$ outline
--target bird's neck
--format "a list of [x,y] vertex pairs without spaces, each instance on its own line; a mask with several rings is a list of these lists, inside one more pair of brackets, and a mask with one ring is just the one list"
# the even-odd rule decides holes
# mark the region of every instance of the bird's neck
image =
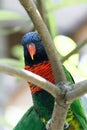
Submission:
[[[27,66],[29,65],[25,66],[25,69],[34,73],[40,76],[41,76],[46,79],[53,83],[55,83],[53,74],[50,62],[49,61],[46,61],[42,62],[38,64],[31,66]],[[35,85],[30,82],[28,82],[30,87],[31,91],[32,94],[36,93],[40,91],[42,91],[42,89],[38,86]]]

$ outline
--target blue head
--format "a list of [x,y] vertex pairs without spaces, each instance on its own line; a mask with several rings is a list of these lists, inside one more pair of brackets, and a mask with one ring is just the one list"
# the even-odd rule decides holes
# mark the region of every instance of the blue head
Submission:
[[22,39],[22,44],[24,48],[24,51],[25,65],[33,66],[31,65],[37,64],[44,61],[48,60],[48,58],[44,47],[42,43],[40,35],[36,32],[30,32],[26,34],[25,34]]

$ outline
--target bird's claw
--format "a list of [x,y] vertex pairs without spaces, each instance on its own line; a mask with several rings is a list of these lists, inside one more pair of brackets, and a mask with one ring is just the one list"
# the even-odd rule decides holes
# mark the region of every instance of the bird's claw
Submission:
[[64,130],[67,130],[69,127],[69,123],[65,122],[64,126]]
[[[50,130],[51,119],[47,122],[46,126],[46,130]],[[69,127],[69,125],[66,121],[64,125],[64,130],[67,130]]]
[[50,130],[51,119],[47,122],[46,126],[46,130]]

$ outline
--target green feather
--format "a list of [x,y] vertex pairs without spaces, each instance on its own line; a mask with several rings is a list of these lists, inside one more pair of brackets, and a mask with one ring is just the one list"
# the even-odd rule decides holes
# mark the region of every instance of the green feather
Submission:
[[27,111],[21,119],[13,130],[45,130],[45,125],[40,119],[37,113],[35,112],[34,107],[31,107],[31,108],[27,110]]
[[81,124],[84,130],[87,130],[87,121],[84,109],[83,108],[82,104],[80,99],[75,100],[71,105],[71,108],[77,118]]
[[[84,109],[82,105],[81,99],[78,99],[76,100],[72,103],[70,107],[71,107],[71,109],[73,112],[75,116],[76,116],[80,123],[83,129],[81,130],[87,130],[87,122],[86,115]],[[74,83],[74,81],[71,75],[65,67],[63,66],[64,71],[67,79],[69,82]],[[79,130],[79,129],[78,128],[78,130]]]

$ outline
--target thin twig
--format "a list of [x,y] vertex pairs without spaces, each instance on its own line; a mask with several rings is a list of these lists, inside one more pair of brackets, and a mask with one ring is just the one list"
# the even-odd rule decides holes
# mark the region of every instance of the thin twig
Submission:
[[25,28],[29,25],[29,30],[30,31],[34,30],[34,27],[31,23],[30,26],[29,23],[29,21],[26,22],[26,23],[20,26],[18,26],[8,30],[4,29],[0,30],[0,33],[4,35],[9,35],[14,34],[20,32],[25,29]]
[[48,13],[46,10],[45,4],[43,0],[38,0],[36,1],[37,3],[37,7],[42,18],[48,29],[50,33],[51,34],[49,22],[47,13]]
[[[57,100],[54,105],[54,110],[52,115],[52,120],[51,120],[51,130],[64,130],[64,123],[67,115],[67,110],[68,110],[68,107],[69,105],[68,104],[65,104],[65,105],[60,103],[60,102],[57,102]],[[60,118],[57,118],[57,115],[58,115],[58,117],[60,117]],[[60,113],[58,111],[60,111]],[[60,115],[63,115],[63,116]],[[59,124],[61,124],[59,125]],[[59,101],[59,100],[58,100]],[[64,117],[63,117],[64,116]],[[54,123],[55,122],[55,123]],[[55,129],[54,128],[55,128]]]
[[62,64],[65,60],[66,60],[72,55],[75,53],[77,53],[83,46],[87,44],[87,39],[83,41],[84,42],[79,43],[77,47],[68,54],[61,59]]
[[43,0],[38,0],[36,1],[37,3],[37,7],[42,18],[45,23],[46,23],[46,14],[44,5],[43,1],[44,2]]

